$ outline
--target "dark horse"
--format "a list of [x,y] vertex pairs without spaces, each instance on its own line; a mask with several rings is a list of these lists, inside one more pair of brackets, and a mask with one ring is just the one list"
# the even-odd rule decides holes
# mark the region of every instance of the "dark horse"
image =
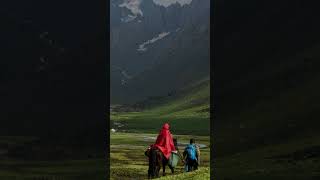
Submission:
[[[149,179],[159,177],[159,173],[162,166],[163,170],[163,176],[165,176],[165,166],[166,168],[167,164],[170,169],[172,174],[174,173],[174,167],[170,166],[168,163],[169,161],[163,154],[160,149],[155,148],[151,148],[145,152],[145,155],[149,157],[149,162],[148,177]],[[176,148],[177,146],[177,141],[178,140],[174,139],[174,144]]]
[[171,170],[172,173],[174,173],[174,168],[169,165],[168,164],[169,160],[165,158],[165,157],[161,151],[159,149],[155,148],[151,148],[146,154],[149,158],[149,163],[148,176],[149,180],[151,178],[159,177],[159,173],[162,166],[163,170],[163,176],[165,176],[165,167],[168,165]]

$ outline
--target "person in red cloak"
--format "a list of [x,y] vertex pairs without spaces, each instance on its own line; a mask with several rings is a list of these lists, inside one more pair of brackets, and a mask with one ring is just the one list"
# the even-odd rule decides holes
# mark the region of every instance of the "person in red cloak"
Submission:
[[170,127],[168,123],[165,123],[160,131],[160,132],[153,147],[155,147],[162,151],[162,152],[167,159],[169,159],[170,156],[172,151],[176,152],[176,149],[174,145],[173,138],[171,134],[169,129]]

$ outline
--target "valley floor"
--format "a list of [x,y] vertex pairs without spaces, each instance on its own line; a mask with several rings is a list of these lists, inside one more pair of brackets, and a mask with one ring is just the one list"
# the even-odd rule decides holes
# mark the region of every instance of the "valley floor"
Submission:
[[[115,180],[138,179],[147,179],[148,161],[147,157],[143,154],[149,145],[154,143],[157,134],[135,133],[124,133],[116,132],[111,134],[111,151],[110,155],[111,159],[110,163],[111,167],[111,179]],[[201,162],[200,169],[193,173],[183,173],[183,165],[181,161],[176,168],[176,175],[172,176],[169,167],[166,168],[167,176],[162,179],[187,179],[196,176],[205,178],[202,180],[209,179],[210,150],[209,145],[210,144],[209,140],[210,140],[209,136],[201,136],[179,135],[174,135],[174,137],[178,139],[178,147],[181,153],[188,142],[189,138],[193,137],[197,140],[197,144],[201,144]]]

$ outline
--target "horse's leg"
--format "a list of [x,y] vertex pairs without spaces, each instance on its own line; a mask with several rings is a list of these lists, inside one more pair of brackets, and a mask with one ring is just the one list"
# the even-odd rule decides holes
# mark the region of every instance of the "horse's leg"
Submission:
[[153,166],[152,165],[153,161],[152,163],[152,156],[149,156],[149,161],[148,174],[148,179],[151,179],[152,171]]
[[157,154],[157,170],[156,168],[157,177],[159,177],[159,173],[161,168],[162,158],[162,152],[158,151]]
[[159,173],[161,168],[161,164],[159,163],[156,170],[156,177],[159,177]]
[[164,159],[162,161],[163,175],[163,176],[167,175],[165,173],[166,163]]
[[148,179],[151,179],[151,170],[149,168],[148,173]]
[[164,164],[163,169],[163,176],[166,176],[165,170],[166,166]]
[[160,156],[162,157],[162,164],[163,172],[163,176],[165,176],[166,175],[165,170],[166,166],[168,162],[166,158],[165,159],[164,155]]
[[153,159],[152,158],[154,157],[150,157],[149,162],[148,177],[149,179],[150,177],[150,179],[154,177],[154,167],[155,169]]
[[158,170],[158,154],[157,150],[153,149],[152,149],[150,153],[151,153],[150,157],[149,158],[149,167],[148,176],[152,179],[158,176],[156,175],[160,173],[156,170]]
[[174,174],[174,167],[173,167],[169,165],[169,167],[171,171],[172,174]]

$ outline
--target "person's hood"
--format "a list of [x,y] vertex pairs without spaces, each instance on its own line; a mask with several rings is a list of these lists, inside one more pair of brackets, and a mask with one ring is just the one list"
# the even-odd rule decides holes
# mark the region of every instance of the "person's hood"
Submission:
[[165,123],[162,128],[162,129],[169,130],[170,127],[168,123]]

